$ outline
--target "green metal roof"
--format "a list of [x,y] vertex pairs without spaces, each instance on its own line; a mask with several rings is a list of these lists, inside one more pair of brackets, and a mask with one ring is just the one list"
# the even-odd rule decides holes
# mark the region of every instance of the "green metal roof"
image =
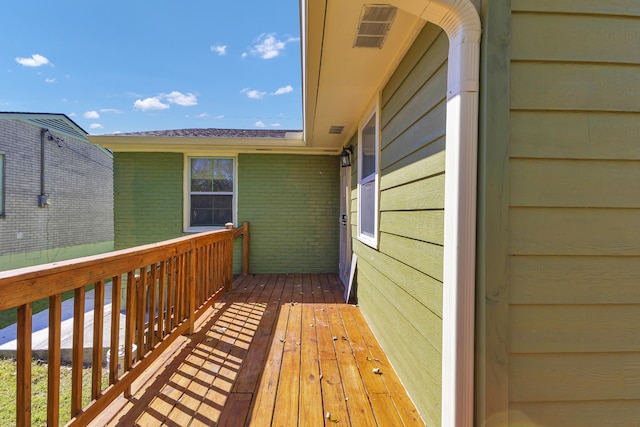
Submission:
[[0,119],[5,119],[16,120],[47,129],[54,132],[78,139],[84,142],[90,143],[87,132],[85,131],[68,117],[64,114],[46,113],[3,112],[0,112]]

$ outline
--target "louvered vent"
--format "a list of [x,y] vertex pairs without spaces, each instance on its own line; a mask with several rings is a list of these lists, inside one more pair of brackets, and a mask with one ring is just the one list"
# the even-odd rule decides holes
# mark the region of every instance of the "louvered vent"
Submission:
[[354,47],[371,48],[382,48],[387,35],[397,12],[397,8],[390,5],[365,5],[362,10],[354,44]]
[[329,130],[329,134],[342,134],[343,130],[344,130],[344,126],[332,125]]

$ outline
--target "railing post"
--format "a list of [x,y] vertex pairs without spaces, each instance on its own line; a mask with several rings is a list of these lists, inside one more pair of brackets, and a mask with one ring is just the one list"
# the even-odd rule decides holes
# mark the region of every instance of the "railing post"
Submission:
[[244,222],[243,225],[244,230],[243,235],[243,248],[242,271],[243,275],[249,275],[249,222]]
[[188,266],[188,282],[187,280],[188,294],[188,334],[191,335],[194,333],[196,301],[196,281],[197,265],[196,247],[192,244],[187,258]]
[[16,424],[18,427],[31,425],[31,384],[32,380],[31,376],[32,350],[32,304],[28,303],[18,307],[17,314],[17,374],[16,379],[17,383],[16,398]]

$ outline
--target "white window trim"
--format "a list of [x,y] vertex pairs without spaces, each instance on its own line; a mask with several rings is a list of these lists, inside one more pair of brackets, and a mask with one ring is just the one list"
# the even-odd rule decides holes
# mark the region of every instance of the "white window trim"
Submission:
[[190,180],[191,168],[191,159],[198,158],[232,159],[234,163],[233,180],[233,223],[237,225],[238,190],[237,177],[238,179],[238,156],[218,155],[207,153],[202,154],[184,154],[183,183],[183,232],[188,233],[196,233],[224,229],[224,226],[190,226],[191,198]]
[[[378,249],[379,235],[379,206],[380,158],[380,115],[377,101],[375,106],[358,128],[358,183],[357,181],[358,195],[357,228],[357,239],[363,243],[375,249]],[[362,177],[362,173],[363,169],[362,164],[362,130],[369,122],[375,114],[375,147],[376,157],[375,172],[367,177]],[[362,200],[361,193],[363,182],[367,183],[372,181],[374,182],[374,228],[373,237],[363,234],[361,228],[362,223],[361,218],[362,208],[361,204]]]

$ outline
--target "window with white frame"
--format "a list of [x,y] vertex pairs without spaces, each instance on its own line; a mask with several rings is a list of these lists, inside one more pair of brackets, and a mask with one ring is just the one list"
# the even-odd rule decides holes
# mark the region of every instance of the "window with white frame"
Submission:
[[371,246],[377,247],[378,233],[378,171],[379,157],[378,128],[377,112],[374,110],[359,131],[358,156],[359,161],[358,170],[359,195],[358,200],[358,239]]
[[5,155],[2,153],[0,153],[0,218],[3,218],[5,215],[5,178],[4,174],[5,166],[4,164],[5,160]]
[[197,158],[189,158],[189,228],[206,227],[223,227],[225,223],[234,221],[235,192],[235,185],[234,158]]

